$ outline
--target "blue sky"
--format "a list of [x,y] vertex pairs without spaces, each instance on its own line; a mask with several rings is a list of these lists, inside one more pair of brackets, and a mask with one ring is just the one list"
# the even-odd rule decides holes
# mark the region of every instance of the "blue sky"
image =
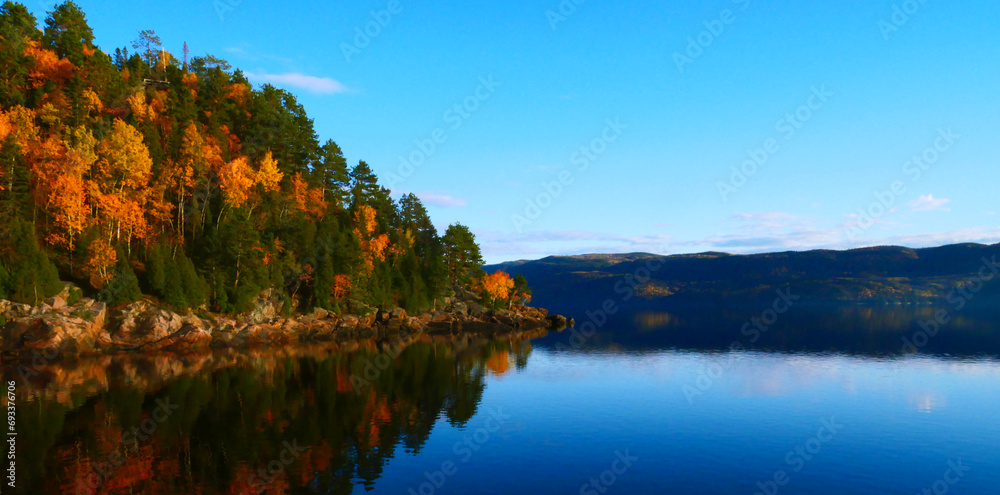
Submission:
[[[227,59],[258,83],[271,82],[295,93],[314,120],[321,139],[334,138],[352,164],[363,158],[394,191],[420,194],[440,228],[459,221],[476,231],[488,262],[566,254],[643,251],[668,254],[718,250],[741,253],[896,244],[918,247],[963,241],[998,242],[1000,233],[995,216],[1000,153],[1000,33],[996,28],[1000,4],[985,2],[854,0],[823,2],[728,0],[701,2],[518,1],[478,5],[455,1],[261,2],[257,0],[208,0],[193,2],[79,1],[104,51],[128,45],[141,29],[154,29],[174,55],[186,40],[193,56],[208,53]],[[48,9],[46,2],[27,2],[37,16]]]

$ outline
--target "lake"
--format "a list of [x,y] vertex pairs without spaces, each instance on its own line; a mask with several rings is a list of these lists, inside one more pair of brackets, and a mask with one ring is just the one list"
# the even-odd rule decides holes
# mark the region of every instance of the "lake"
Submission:
[[122,356],[33,364],[5,363],[5,376],[16,380],[18,467],[16,493],[232,493],[517,494],[838,494],[997,493],[1000,488],[1000,367],[999,320],[994,312],[955,313],[934,332],[935,308],[798,307],[782,312],[748,308],[671,310],[632,308],[592,320],[580,310],[576,328],[499,342],[464,338],[419,342],[403,349],[371,343],[184,355]]

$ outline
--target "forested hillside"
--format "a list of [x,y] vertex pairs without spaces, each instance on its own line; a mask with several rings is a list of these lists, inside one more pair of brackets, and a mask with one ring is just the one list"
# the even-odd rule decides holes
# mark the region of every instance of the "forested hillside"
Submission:
[[7,1],[0,10],[0,266],[0,297],[34,304],[63,289],[59,279],[73,281],[112,304],[123,304],[148,293],[177,308],[203,307],[220,312],[245,312],[262,289],[275,288],[285,295],[287,311],[320,308],[349,311],[364,306],[398,306],[423,311],[455,284],[471,284],[483,262],[471,231],[456,223],[440,237],[419,199],[413,193],[394,200],[364,161],[350,167],[335,141],[320,143],[310,118],[291,93],[268,85],[255,89],[241,71],[210,55],[170,54],[153,31],[140,31],[131,46],[101,51],[81,9],[70,1],[57,6],[40,25],[23,5]]
[[570,311],[573,306],[599,307],[606,298],[655,306],[725,302],[754,304],[773,299],[777,288],[790,288],[807,303],[890,304],[944,304],[961,308],[968,304],[996,305],[1000,295],[1000,283],[996,282],[1000,263],[1000,245],[956,244],[941,247],[917,249],[885,246],[839,251],[823,250],[745,255],[732,255],[716,252],[668,256],[641,253],[608,255],[554,256],[535,261],[521,261],[485,267],[488,272],[503,271],[531,279],[537,303],[555,311]]

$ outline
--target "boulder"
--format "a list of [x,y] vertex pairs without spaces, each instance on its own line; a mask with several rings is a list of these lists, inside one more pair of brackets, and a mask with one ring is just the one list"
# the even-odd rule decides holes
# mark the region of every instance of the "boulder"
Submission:
[[487,315],[488,310],[483,307],[475,301],[470,301],[467,305],[467,310],[470,315],[477,318],[480,318]]
[[30,315],[33,309],[30,305],[17,303],[12,301],[4,300],[0,300],[0,314],[5,320],[9,321]]
[[396,307],[389,311],[391,319],[396,320],[404,320],[407,316],[407,312],[402,308]]
[[549,322],[551,328],[558,329],[566,328],[568,322],[566,317],[559,315],[551,315],[546,318]]
[[451,313],[444,312],[434,313],[429,323],[431,322],[436,323],[449,323],[455,320]]
[[206,347],[213,342],[213,333],[211,324],[193,315],[184,316],[162,308],[151,308],[146,303],[135,303],[124,310],[121,316],[108,333],[108,347],[117,350],[129,350],[190,349]]
[[279,290],[268,289],[261,292],[254,301],[254,307],[246,317],[246,321],[250,323],[260,324],[270,322],[279,317],[284,305],[284,298]]
[[359,318],[359,328],[372,328],[375,324],[376,318],[376,314],[373,312]]
[[425,322],[421,318],[413,317],[407,317],[406,320],[406,327],[413,331],[420,331],[425,327]]
[[347,331],[352,331],[357,330],[360,324],[360,320],[357,316],[351,315],[346,315],[342,317],[338,326],[338,330]]

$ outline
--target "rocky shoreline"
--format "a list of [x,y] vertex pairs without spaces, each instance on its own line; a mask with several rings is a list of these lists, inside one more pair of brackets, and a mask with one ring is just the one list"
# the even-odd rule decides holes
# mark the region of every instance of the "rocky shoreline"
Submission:
[[404,309],[371,310],[362,315],[335,314],[319,309],[305,315],[281,316],[281,299],[268,290],[259,296],[252,311],[242,315],[225,315],[200,312],[178,313],[148,300],[142,300],[118,309],[110,309],[102,302],[83,297],[74,300],[72,288],[68,283],[64,291],[35,307],[0,299],[0,315],[2,326],[0,349],[4,356],[103,354],[236,348],[303,342],[351,342],[369,339],[384,340],[411,338],[416,335],[459,335],[500,336],[517,332],[564,328],[573,321],[559,315],[549,315],[545,309],[520,306],[505,310],[486,309],[473,301],[449,301],[443,311],[410,316]]

